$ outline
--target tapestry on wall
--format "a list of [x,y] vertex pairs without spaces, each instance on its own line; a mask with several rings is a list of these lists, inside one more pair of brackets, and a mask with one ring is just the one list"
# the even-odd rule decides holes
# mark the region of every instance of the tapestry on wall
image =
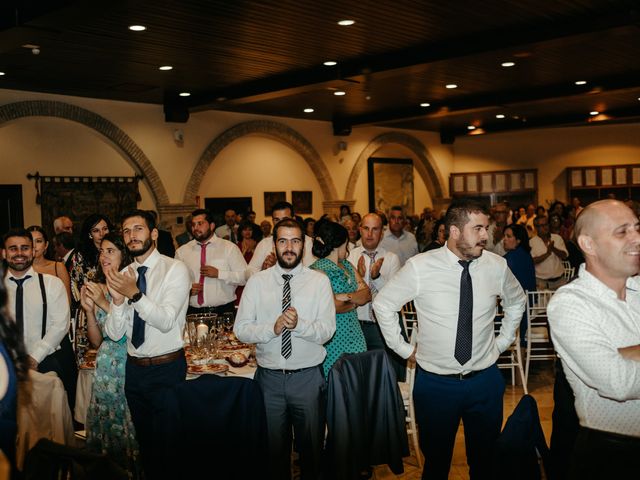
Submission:
[[414,197],[413,164],[411,159],[379,158],[370,157],[368,160],[369,206],[370,211],[381,211],[388,215],[391,206],[401,206],[406,213],[414,213]]
[[74,224],[74,231],[79,233],[83,220],[92,213],[101,213],[107,215],[114,225],[119,225],[121,216],[126,212],[137,208],[137,203],[141,200],[138,183],[143,178],[139,176],[129,177],[63,177],[43,176],[35,175],[36,187],[41,208],[42,226],[48,231],[52,230],[53,221],[56,217],[64,215],[69,216]]

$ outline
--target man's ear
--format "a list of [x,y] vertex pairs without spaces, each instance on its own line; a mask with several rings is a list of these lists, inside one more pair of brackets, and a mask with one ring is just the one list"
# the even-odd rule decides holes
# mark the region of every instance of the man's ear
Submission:
[[151,232],[150,236],[153,241],[157,241],[159,235],[158,230],[157,228],[154,228]]
[[578,245],[584,254],[585,255],[593,255],[594,253],[595,247],[593,238],[584,234],[578,235],[577,241]]
[[453,225],[451,225],[449,231],[449,237],[447,238],[451,238],[454,240],[458,240],[460,236],[461,232],[459,228],[457,226]]

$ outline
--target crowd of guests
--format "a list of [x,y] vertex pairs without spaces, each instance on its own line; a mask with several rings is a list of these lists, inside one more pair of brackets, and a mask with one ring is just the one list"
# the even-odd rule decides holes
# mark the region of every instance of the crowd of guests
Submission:
[[[293,430],[304,478],[320,476],[324,426],[324,385],[334,363],[343,355],[381,348],[388,352],[399,380],[403,378],[407,358],[419,361],[415,395],[421,446],[426,459],[425,475],[446,479],[459,420],[464,421],[469,465],[484,479],[488,473],[490,448],[501,428],[503,382],[495,366],[497,354],[513,343],[517,327],[525,339],[524,291],[562,286],[565,260],[579,269],[587,251],[574,234],[582,207],[576,198],[570,206],[556,201],[548,209],[533,204],[513,209],[504,201],[487,210],[472,202],[456,203],[440,215],[426,207],[420,216],[407,215],[402,207],[361,215],[344,205],[338,215],[301,219],[287,201],[273,205],[271,221],[255,224],[255,211],[239,215],[231,208],[218,220],[207,209],[197,209],[187,218],[185,231],[173,239],[159,228],[155,212],[137,210],[123,215],[117,228],[107,216],[97,213],[84,219],[76,242],[70,218],[56,218],[52,243],[41,226],[12,230],[3,235],[4,277],[0,290],[1,318],[0,371],[10,373],[2,377],[1,448],[12,458],[11,440],[15,438],[15,393],[17,381],[27,379],[26,370],[55,371],[63,382],[73,411],[78,364],[82,365],[90,348],[97,350],[91,398],[86,419],[87,449],[108,455],[134,478],[162,478],[153,463],[153,394],[185,380],[184,329],[186,313],[237,313],[234,330],[239,340],[257,344],[258,369],[255,377],[265,396],[272,478],[289,478]],[[420,326],[417,347],[409,344],[397,313],[410,300],[416,304]],[[501,297],[506,316],[498,337],[486,325],[492,324],[497,294]],[[474,377],[473,389],[462,389],[444,377],[458,381]]]

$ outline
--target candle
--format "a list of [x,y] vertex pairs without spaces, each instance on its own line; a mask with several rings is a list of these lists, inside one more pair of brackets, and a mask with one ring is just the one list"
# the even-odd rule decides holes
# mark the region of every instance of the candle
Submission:
[[198,324],[196,328],[196,336],[198,340],[205,339],[207,338],[208,334],[208,326],[205,324]]

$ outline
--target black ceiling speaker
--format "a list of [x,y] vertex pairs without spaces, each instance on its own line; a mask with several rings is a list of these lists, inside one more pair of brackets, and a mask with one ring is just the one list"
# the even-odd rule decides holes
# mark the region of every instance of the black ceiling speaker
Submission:
[[455,139],[455,135],[453,132],[444,130],[440,132],[440,136],[441,144],[446,145],[450,145],[454,143]]
[[164,106],[165,122],[182,123],[186,123],[189,119],[190,114],[187,102],[180,96],[174,93],[165,93],[164,98]]
[[334,136],[350,136],[352,129],[351,125],[344,121],[338,119],[334,119],[332,123],[333,125],[333,132]]

